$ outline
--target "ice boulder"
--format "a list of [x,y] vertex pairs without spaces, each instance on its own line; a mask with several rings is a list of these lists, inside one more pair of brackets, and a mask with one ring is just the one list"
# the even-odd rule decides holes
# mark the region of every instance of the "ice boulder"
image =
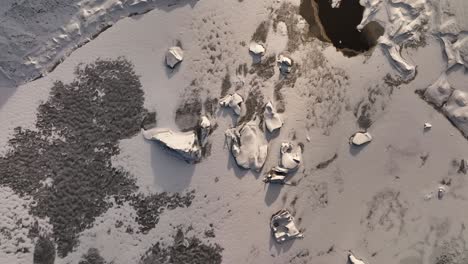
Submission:
[[189,163],[195,163],[201,160],[202,155],[201,150],[196,133],[192,131],[188,132],[175,132],[169,129],[163,128],[156,128],[148,130],[143,130],[143,136],[148,140],[156,141],[160,144],[171,153]]
[[348,259],[349,263],[354,264],[366,264],[365,262],[359,259],[350,252],[348,255]]
[[356,132],[350,139],[350,143],[354,145],[359,146],[366,144],[372,141],[372,136],[367,132]]
[[280,151],[281,151],[281,166],[289,171],[294,170],[298,168],[302,161],[302,147],[289,142],[285,142],[283,143],[282,143]]
[[265,124],[267,128],[270,133],[282,127],[283,123],[283,122],[280,116],[277,112],[272,103],[268,102],[265,107],[264,116]]
[[299,238],[303,238],[303,234],[299,231],[294,222],[294,218],[289,211],[283,209],[272,215],[270,225],[273,235],[277,243],[281,243],[292,239]]
[[253,54],[259,56],[263,56],[265,54],[265,50],[266,51],[264,46],[255,42],[251,42],[249,46],[249,51]]
[[259,172],[265,163],[268,151],[268,145],[261,131],[260,130],[256,121],[251,121],[241,126],[230,129],[225,132],[226,139],[231,152],[237,163],[240,167],[247,169],[252,169]]
[[165,60],[166,58],[166,65],[172,69],[183,60],[183,56],[184,52],[183,51],[180,47],[176,46],[175,46],[173,47],[172,47],[167,50]]
[[228,95],[221,99],[219,103],[221,106],[225,107],[229,107],[233,110],[236,115],[240,115],[241,113],[243,101],[243,99],[239,94],[235,93],[234,94]]
[[279,55],[277,62],[280,70],[283,73],[290,73],[293,64],[292,59],[285,55]]

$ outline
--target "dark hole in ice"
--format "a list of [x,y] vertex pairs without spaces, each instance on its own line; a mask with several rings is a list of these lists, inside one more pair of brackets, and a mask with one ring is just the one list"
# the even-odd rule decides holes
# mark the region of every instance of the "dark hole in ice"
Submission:
[[320,40],[330,42],[346,56],[355,56],[371,49],[377,44],[377,39],[384,34],[384,28],[378,23],[373,21],[368,23],[360,32],[356,28],[360,23],[363,17],[364,7],[360,5],[358,0],[342,0],[339,8],[332,8],[330,0],[302,0],[300,9],[300,13],[309,24],[311,33]]

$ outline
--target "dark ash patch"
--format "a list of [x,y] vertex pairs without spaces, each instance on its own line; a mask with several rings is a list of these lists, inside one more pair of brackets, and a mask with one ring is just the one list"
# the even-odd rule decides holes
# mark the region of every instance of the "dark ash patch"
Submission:
[[133,196],[131,203],[136,210],[137,214],[136,221],[140,226],[140,231],[145,234],[156,226],[159,221],[159,216],[166,209],[172,210],[178,207],[189,207],[194,197],[194,190],[185,195],[181,195],[177,193],[172,195],[165,193],[153,194],[149,196],[144,196],[140,194]]
[[[238,124],[241,124],[246,123],[254,119],[254,116],[257,114],[263,113],[264,105],[265,105],[264,101],[264,97],[260,90],[258,89],[254,89],[249,92],[249,93],[246,100],[245,99],[245,104],[246,110],[245,115],[241,116],[238,121]],[[263,118],[263,115],[259,115],[259,116]]]
[[[0,157],[0,184],[11,188],[20,195],[31,195],[35,201],[36,206],[32,208],[30,213],[41,218],[47,217],[54,229],[50,239],[57,245],[57,255],[64,258],[78,243],[78,234],[90,226],[96,217],[102,214],[113,205],[108,198],[112,196],[116,201],[129,200],[137,188],[134,178],[125,171],[112,167],[111,157],[119,153],[119,141],[137,135],[148,111],[143,108],[144,96],[138,76],[134,72],[132,63],[123,58],[116,59],[98,59],[94,63],[79,66],[75,72],[76,77],[69,85],[57,81],[52,87],[49,99],[38,107],[36,130],[15,128],[13,137],[9,141],[10,149],[4,157]],[[53,187],[44,186],[41,182],[50,177],[53,181]]]
[[275,68],[276,63],[276,59],[275,55],[272,55],[268,57],[257,63],[252,64],[252,66],[249,72],[251,74],[257,74],[257,76],[261,77],[264,81],[269,79],[273,77],[275,73],[274,66]]
[[100,254],[97,248],[90,248],[87,253],[82,256],[82,260],[80,260],[78,264],[108,264],[108,263]]
[[338,156],[337,152],[336,154],[335,152],[334,156],[327,160],[320,163],[316,166],[316,169],[324,169],[328,167],[331,163],[335,161]]
[[41,237],[43,236],[39,237],[36,243],[33,256],[33,263],[36,264],[54,264],[56,252],[54,243],[48,238],[46,237]]
[[221,253],[224,249],[217,244],[211,245],[208,245],[204,243],[196,237],[186,237],[182,229],[178,229],[176,236],[175,235],[173,244],[165,247],[158,242],[150,249],[147,252],[142,258],[139,263],[142,264],[166,263],[189,264],[222,264],[222,257]]
[[229,91],[232,86],[231,79],[229,72],[228,71],[222,81],[221,88],[221,97],[223,97],[227,95]]
[[267,20],[260,23],[256,29],[256,30],[253,35],[251,41],[252,39],[252,42],[262,43],[266,43],[267,38],[269,30],[270,24],[271,23]]
[[199,93],[197,89],[192,89],[189,95],[185,97],[185,98],[178,107],[175,114],[175,122],[181,131],[186,132],[192,130],[197,127],[202,113],[203,105]]

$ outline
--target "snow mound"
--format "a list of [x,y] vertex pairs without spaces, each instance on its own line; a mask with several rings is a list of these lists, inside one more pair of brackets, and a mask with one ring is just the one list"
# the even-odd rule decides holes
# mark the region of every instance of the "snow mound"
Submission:
[[229,148],[238,165],[243,168],[248,169],[252,169],[259,172],[265,163],[268,151],[268,145],[261,130],[260,130],[256,121],[251,121],[239,127],[226,130],[225,134]]
[[445,74],[442,74],[436,82],[430,86],[425,90],[424,95],[425,100],[433,104],[438,107],[440,107],[446,102],[453,92],[454,89],[451,87],[449,83]]
[[289,73],[291,72],[292,64],[293,64],[292,59],[285,55],[279,55],[277,62],[281,73]]
[[294,218],[289,211],[282,209],[276,213],[271,217],[271,221],[270,226],[274,237],[277,243],[281,243],[292,239],[299,238],[303,238],[303,234],[299,231],[294,222]]
[[183,56],[184,52],[183,51],[180,47],[175,46],[170,48],[167,50],[165,58],[167,66],[173,69],[178,64],[183,61]]
[[283,124],[283,122],[280,116],[271,102],[268,102],[265,107],[264,116],[265,123],[267,128],[270,133],[276,130],[281,128]]
[[175,132],[169,129],[161,128],[156,128],[148,130],[142,130],[145,139],[155,141],[159,143],[172,153],[189,163],[195,163],[201,160],[202,155],[201,150],[196,133],[192,131],[188,132]]
[[468,137],[468,93],[460,90],[455,90],[450,97],[445,105],[444,110],[447,116],[452,122],[464,135]]

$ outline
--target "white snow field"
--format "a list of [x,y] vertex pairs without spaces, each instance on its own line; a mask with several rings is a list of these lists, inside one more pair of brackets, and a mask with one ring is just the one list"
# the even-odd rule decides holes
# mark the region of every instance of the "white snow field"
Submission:
[[[79,263],[90,248],[96,248],[107,264],[145,263],[142,258],[157,242],[168,246],[174,239],[176,227],[187,230],[186,236],[196,236],[204,243],[222,246],[222,263],[294,263],[345,263],[416,264],[466,264],[468,260],[467,231],[468,184],[465,165],[468,154],[467,64],[468,60],[468,2],[464,0],[360,0],[366,10],[360,27],[371,21],[378,21],[386,30],[374,49],[353,57],[346,57],[331,44],[310,37],[308,24],[299,14],[300,0],[199,0],[97,1],[77,0],[43,16],[37,11],[48,7],[45,1],[8,1],[0,8],[0,44],[3,51],[0,56],[0,152],[3,156],[16,148],[8,142],[17,126],[34,130],[39,105],[48,100],[53,82],[71,83],[77,65],[91,63],[100,58],[124,57],[132,63],[142,85],[145,109],[156,112],[157,128],[188,138],[188,143],[175,138],[175,149],[183,149],[197,141],[195,132],[181,131],[176,121],[178,107],[189,99],[220,99],[235,93],[243,102],[229,100],[223,108],[217,100],[213,113],[203,110],[213,127],[207,139],[210,149],[197,164],[189,164],[138,133],[130,138],[119,141],[120,152],[112,158],[112,166],[128,171],[142,195],[195,192],[191,205],[161,212],[159,220],[148,232],[129,232],[139,228],[136,210],[129,201],[120,202],[108,196],[109,208],[78,234],[78,242],[66,256],[55,256],[55,263]],[[34,199],[17,193],[8,186],[1,186],[0,263],[32,263],[37,236],[27,234],[36,219],[44,236],[54,231],[47,217],[34,216]],[[283,142],[291,142],[302,151],[294,153],[300,160],[285,184],[265,184],[262,179],[270,169],[280,164]],[[270,229],[271,215],[283,209],[289,211],[303,238],[277,243]],[[166,66],[165,56],[168,48],[181,45],[184,60],[173,69]],[[226,141],[225,132],[243,128],[249,133],[240,134],[237,161]],[[358,130],[372,135],[372,143],[361,146],[349,145],[349,139]],[[289,73],[280,72],[276,59],[285,51],[294,63]],[[263,43],[265,50],[260,59],[248,52],[252,41]],[[275,109],[267,115],[264,107],[270,101]],[[56,181],[46,182],[47,188],[55,188]],[[423,123],[431,123],[432,129],[423,129]],[[111,27],[97,35],[107,24]],[[25,3],[21,9],[14,2]],[[337,9],[340,1],[332,1]]]

